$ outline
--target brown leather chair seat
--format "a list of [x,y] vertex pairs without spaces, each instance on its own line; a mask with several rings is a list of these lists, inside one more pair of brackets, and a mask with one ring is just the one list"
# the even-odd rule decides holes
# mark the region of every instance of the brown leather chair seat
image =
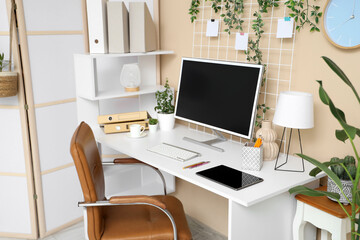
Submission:
[[[158,209],[150,206],[132,205],[134,206],[113,206],[104,208],[104,217],[105,225],[104,232],[101,239],[106,240],[125,239],[123,240],[145,239],[168,240],[173,238],[173,233],[171,223],[164,213]],[[182,203],[176,198],[172,196],[152,196],[164,202],[167,210],[171,213],[175,221],[178,232],[178,238],[182,240],[191,240],[191,234],[189,232],[186,219],[183,210]]]

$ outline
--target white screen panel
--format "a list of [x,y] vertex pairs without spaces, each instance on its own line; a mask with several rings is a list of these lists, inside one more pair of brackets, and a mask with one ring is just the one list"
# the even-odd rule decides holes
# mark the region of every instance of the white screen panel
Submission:
[[61,226],[73,220],[82,216],[82,208],[77,207],[77,203],[83,200],[82,192],[76,171],[74,166],[57,171],[42,176],[42,180],[43,194],[46,229],[48,231]]
[[72,54],[84,52],[84,47],[83,36],[79,35],[51,35],[49,36],[28,36],[29,51],[34,97],[35,104],[67,99],[75,97],[74,62]]
[[0,176],[0,214],[0,232],[16,233],[31,234],[31,225],[28,192],[26,178],[24,177]]
[[0,0],[0,31],[9,31],[9,26],[8,17],[7,13],[6,0]]
[[1,135],[0,140],[0,151],[1,155],[0,166],[0,172],[25,173],[25,162],[23,145],[21,125],[20,118],[20,114],[18,109],[0,109],[0,131]]
[[27,31],[48,31],[77,30],[83,30],[82,21],[82,13],[81,0],[60,0],[23,0],[24,8],[24,12],[26,24]]
[[70,144],[71,138],[77,126],[76,111],[76,105],[75,101],[70,103],[62,104],[47,107],[37,108],[36,111],[36,122],[38,134],[38,141],[41,171],[47,170],[67,164],[72,162],[72,158],[70,154]]

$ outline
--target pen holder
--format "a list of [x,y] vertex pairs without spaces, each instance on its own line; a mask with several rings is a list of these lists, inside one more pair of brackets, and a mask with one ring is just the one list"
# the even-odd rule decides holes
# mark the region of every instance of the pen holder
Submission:
[[243,146],[242,157],[242,168],[246,170],[251,170],[260,171],[262,167],[263,163],[263,144],[259,147],[254,147],[254,143],[246,143],[244,147]]

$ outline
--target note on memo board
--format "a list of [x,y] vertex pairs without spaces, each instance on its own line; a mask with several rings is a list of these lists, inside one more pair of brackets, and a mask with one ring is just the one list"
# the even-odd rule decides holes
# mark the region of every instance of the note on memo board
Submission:
[[247,50],[248,46],[248,33],[236,33],[235,46],[235,50]]
[[276,37],[279,38],[292,38],[294,23],[294,19],[289,17],[284,17],[286,18],[278,19],[277,32]]
[[206,36],[209,37],[216,37],[218,36],[219,26],[219,20],[212,19],[207,21],[207,27]]

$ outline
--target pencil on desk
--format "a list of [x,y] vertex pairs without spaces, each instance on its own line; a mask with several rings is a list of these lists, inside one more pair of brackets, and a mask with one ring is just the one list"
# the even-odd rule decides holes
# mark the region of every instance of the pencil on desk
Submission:
[[186,169],[191,168],[189,169],[196,167],[209,163],[211,162],[209,161],[205,161],[201,162],[190,165],[183,167],[183,169]]

